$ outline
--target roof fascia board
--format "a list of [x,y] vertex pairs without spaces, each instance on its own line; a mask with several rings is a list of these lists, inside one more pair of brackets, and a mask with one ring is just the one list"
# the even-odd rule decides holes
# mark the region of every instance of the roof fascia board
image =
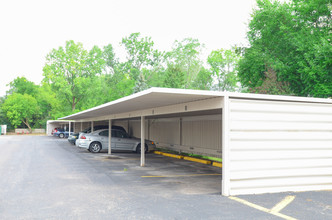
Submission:
[[309,97],[288,96],[278,95],[257,94],[247,93],[243,93],[227,92],[229,93],[225,93],[230,97],[228,98],[238,98],[249,99],[264,100],[283,101],[303,102],[314,103],[323,103],[332,104],[332,99],[317,98]]
[[153,87],[151,88],[122,98],[91,108],[83,111],[67,116],[60,118],[61,119],[66,119],[75,116],[93,111],[99,109],[116,104],[134,99],[151,93],[175,94],[182,94],[195,95],[218,96],[222,96],[221,92],[214,91],[200,90],[193,90],[179,89],[161,88]]
[[75,122],[75,120],[47,120],[48,125],[49,124],[54,123],[62,123]]
[[89,112],[109,106],[126,101],[136,98],[140,96],[142,96],[151,93],[151,90],[150,92],[149,89],[138,93],[137,93],[112,101],[98,106],[82,111],[71,115],[60,118],[60,119],[64,119],[69,118],[73,116],[75,116]]
[[216,98],[212,98],[196,101],[178,104],[167,106],[153,108],[145,109],[146,110],[133,111],[120,114],[112,114],[104,116],[82,119],[74,120],[77,122],[96,121],[100,121],[112,119],[118,119],[137,118],[143,116],[151,116],[171,114],[178,113],[209,110],[223,108],[222,103],[223,97],[214,97]]

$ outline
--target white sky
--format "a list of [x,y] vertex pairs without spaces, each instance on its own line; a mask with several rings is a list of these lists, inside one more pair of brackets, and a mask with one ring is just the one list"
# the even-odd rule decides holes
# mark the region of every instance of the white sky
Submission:
[[157,49],[164,50],[170,50],[174,41],[183,39],[187,37],[197,38],[201,43],[205,44],[207,54],[216,49],[229,48],[234,44],[247,44],[245,37],[248,23],[252,9],[255,5],[255,0],[116,0],[9,0],[0,0],[0,96],[5,95],[6,85],[18,76],[24,76],[29,80],[39,84],[43,78],[42,71],[45,61],[45,56],[54,48],[65,45],[66,40],[73,40],[77,42],[82,42],[85,49],[91,49],[92,45],[104,46],[111,43],[120,58],[125,56],[119,45],[123,37],[135,32],[140,32],[142,36],[150,36],[154,42]]

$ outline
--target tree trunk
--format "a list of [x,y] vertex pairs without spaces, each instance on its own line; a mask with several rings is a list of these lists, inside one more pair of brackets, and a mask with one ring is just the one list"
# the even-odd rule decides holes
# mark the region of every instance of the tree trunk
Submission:
[[75,99],[74,95],[73,97],[72,104],[72,111],[74,111],[76,106]]
[[30,134],[32,131],[31,127],[30,126],[27,118],[24,120],[26,121],[22,120],[24,124],[28,127],[29,131]]

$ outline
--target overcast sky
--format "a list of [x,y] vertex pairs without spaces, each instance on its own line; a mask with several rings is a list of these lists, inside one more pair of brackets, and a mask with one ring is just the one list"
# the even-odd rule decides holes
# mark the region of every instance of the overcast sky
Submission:
[[170,50],[174,41],[183,39],[187,37],[197,38],[200,42],[205,44],[207,54],[215,49],[228,48],[236,44],[248,44],[245,37],[250,16],[256,0],[116,0],[33,0],[0,0],[0,96],[3,96],[8,89],[6,85],[18,76],[24,76],[29,80],[39,84],[43,78],[42,69],[45,63],[45,56],[54,48],[65,45],[66,40],[73,40],[77,42],[82,42],[85,49],[91,49],[93,45],[104,46],[111,43],[120,59],[125,56],[119,45],[122,38],[134,32],[140,32],[142,36],[150,36],[155,43],[156,48],[162,50]]

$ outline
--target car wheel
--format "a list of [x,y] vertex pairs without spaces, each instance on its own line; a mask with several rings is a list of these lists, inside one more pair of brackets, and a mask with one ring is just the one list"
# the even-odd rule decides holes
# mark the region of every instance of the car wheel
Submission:
[[95,153],[99,153],[102,148],[100,143],[96,142],[94,142],[90,144],[89,148],[90,152]]
[[60,138],[64,138],[64,134],[62,133],[60,133],[59,136]]
[[[141,153],[141,144],[139,144],[136,148],[136,153]],[[145,153],[149,152],[148,151],[148,147],[146,143],[145,145]]]

